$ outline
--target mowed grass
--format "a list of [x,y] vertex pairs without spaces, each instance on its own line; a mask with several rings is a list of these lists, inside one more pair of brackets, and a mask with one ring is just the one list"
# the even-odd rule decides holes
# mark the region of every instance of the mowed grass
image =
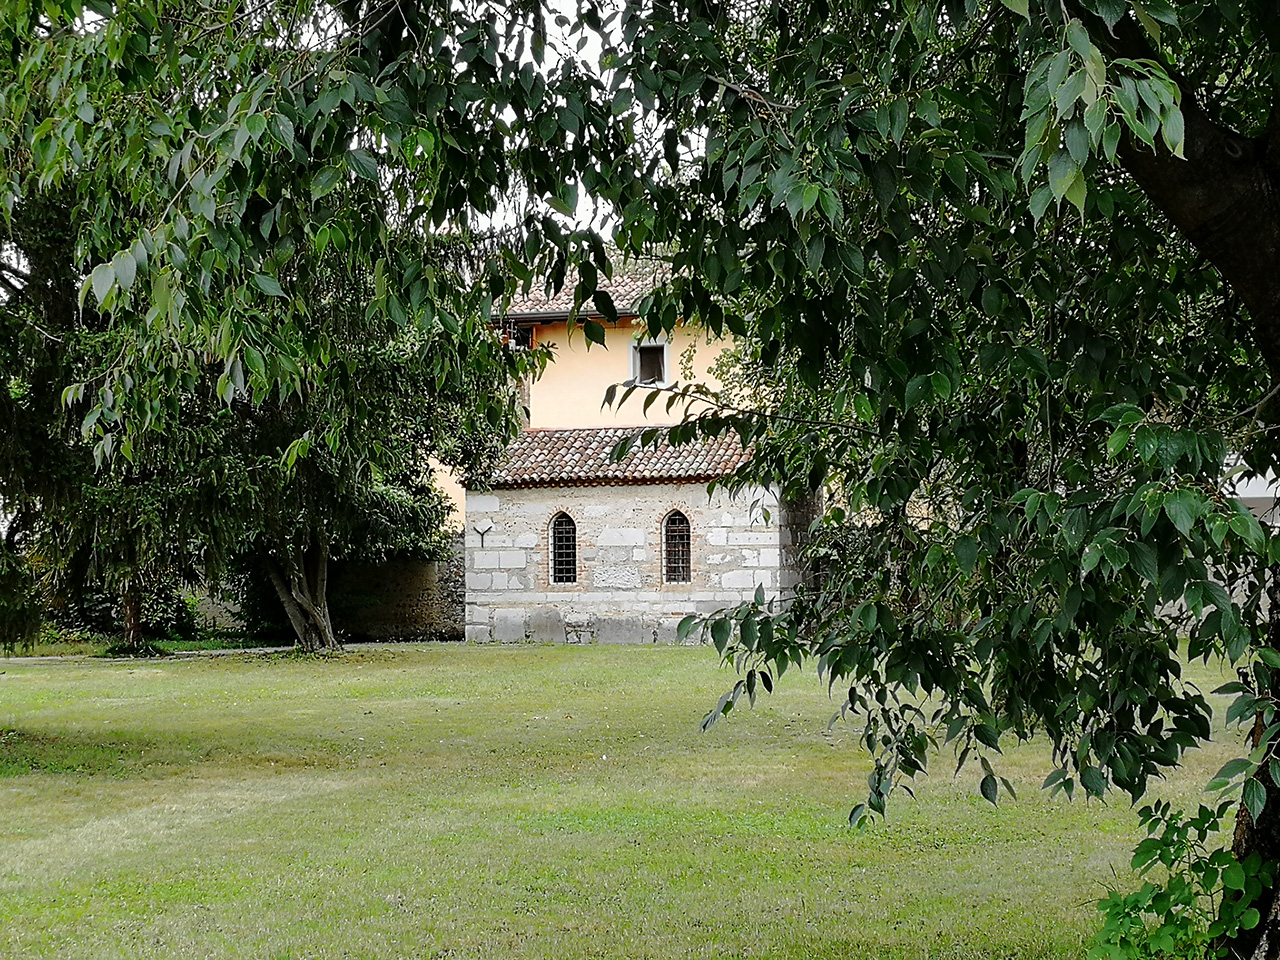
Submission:
[[[333,660],[245,654],[165,662],[0,662],[0,957],[503,958],[1080,958],[1106,884],[1133,885],[1125,864],[1138,834],[1136,814],[1123,797],[1105,804],[1051,799],[1037,789],[1049,766],[1047,750],[1035,745],[1009,752],[997,764],[1020,795],[994,809],[978,797],[976,768],[954,779],[948,750],[885,821],[860,834],[846,826],[847,810],[863,793],[868,764],[847,725],[826,726],[835,706],[813,674],[789,673],[775,694],[701,734],[698,721],[734,679],[706,648],[404,646],[355,649]],[[1159,792],[1194,807],[1204,783],[1240,742],[1233,730],[1199,752]],[[1219,670],[1191,667],[1206,690],[1221,681]]]

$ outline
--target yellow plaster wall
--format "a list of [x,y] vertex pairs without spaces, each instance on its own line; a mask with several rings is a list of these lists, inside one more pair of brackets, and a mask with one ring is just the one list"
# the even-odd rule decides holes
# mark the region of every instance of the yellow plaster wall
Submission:
[[453,471],[434,458],[427,459],[436,484],[452,505],[453,511],[444,526],[453,530],[460,530],[464,528],[466,513],[465,507],[466,499],[466,492],[460,481]]
[[[635,328],[624,320],[615,327],[606,324],[605,345],[588,344],[580,327],[570,332],[565,322],[539,325],[533,333],[538,344],[555,344],[554,360],[530,389],[530,427],[538,428],[668,425],[680,421],[684,409],[678,405],[668,414],[665,409],[665,396],[655,400],[646,417],[642,408],[649,390],[637,389],[623,405],[610,408],[601,407],[609,385],[626,380],[631,376],[631,350]],[[682,372],[684,355],[691,347],[695,350],[693,364],[694,379],[714,389],[719,385],[708,368],[727,346],[729,341],[707,341],[704,332],[678,328],[671,338],[668,379],[682,385],[687,382]]]

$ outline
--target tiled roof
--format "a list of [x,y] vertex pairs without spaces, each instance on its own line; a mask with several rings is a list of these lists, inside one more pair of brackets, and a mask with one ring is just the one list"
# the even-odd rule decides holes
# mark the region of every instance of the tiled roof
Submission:
[[[669,275],[668,264],[658,261],[614,263],[614,276],[610,279],[600,275],[598,287],[609,293],[620,315],[635,315],[640,301]],[[526,318],[566,317],[573,305],[576,274],[570,273],[560,291],[550,296],[546,295],[542,284],[536,279],[528,296],[516,296],[507,310],[506,319],[516,321]],[[583,314],[599,316],[589,297],[583,308]]]
[[535,429],[524,432],[508,447],[507,456],[489,483],[494,488],[553,486],[606,485],[709,481],[729,474],[746,460],[746,454],[734,434],[672,448],[663,440],[655,446],[631,449],[619,464],[610,461],[610,453],[619,441],[636,433],[636,428]]

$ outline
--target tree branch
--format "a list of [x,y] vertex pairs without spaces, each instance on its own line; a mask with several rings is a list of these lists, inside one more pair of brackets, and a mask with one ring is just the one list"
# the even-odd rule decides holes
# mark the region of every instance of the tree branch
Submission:
[[[1111,34],[1104,29],[1091,30],[1095,42],[1110,56],[1152,60],[1161,64],[1181,90],[1185,132],[1184,159],[1173,156],[1162,144],[1153,149],[1136,141],[1126,130],[1117,158],[1147,196],[1217,269],[1246,306],[1253,324],[1254,339],[1274,378],[1280,379],[1280,251],[1280,185],[1273,176],[1269,159],[1269,136],[1253,140],[1215,121],[1198,99],[1199,92],[1165,62],[1133,17],[1125,16]],[[1090,15],[1086,22],[1101,23]]]

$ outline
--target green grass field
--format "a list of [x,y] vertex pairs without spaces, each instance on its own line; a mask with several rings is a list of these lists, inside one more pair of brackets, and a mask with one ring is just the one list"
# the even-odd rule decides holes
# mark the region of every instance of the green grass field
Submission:
[[[1079,957],[1107,884],[1132,885],[1126,864],[1137,835],[1136,816],[1123,797],[1104,804],[1050,799],[1037,788],[1048,768],[1047,751],[1033,746],[1008,753],[998,766],[1018,786],[1019,800],[993,808],[977,797],[977,769],[952,777],[949,750],[885,822],[859,834],[844,819],[865,786],[866,762],[845,726],[826,729],[834,706],[813,674],[788,674],[775,695],[701,734],[698,721],[733,680],[706,648],[404,646],[355,649],[335,660],[245,655],[141,663],[0,661],[0,956],[7,958],[664,958],[668,957],[923,958]],[[1192,758],[1160,792],[1195,806],[1203,783],[1236,750],[1234,730]],[[1192,671],[1210,689],[1221,677],[1200,666]]]

